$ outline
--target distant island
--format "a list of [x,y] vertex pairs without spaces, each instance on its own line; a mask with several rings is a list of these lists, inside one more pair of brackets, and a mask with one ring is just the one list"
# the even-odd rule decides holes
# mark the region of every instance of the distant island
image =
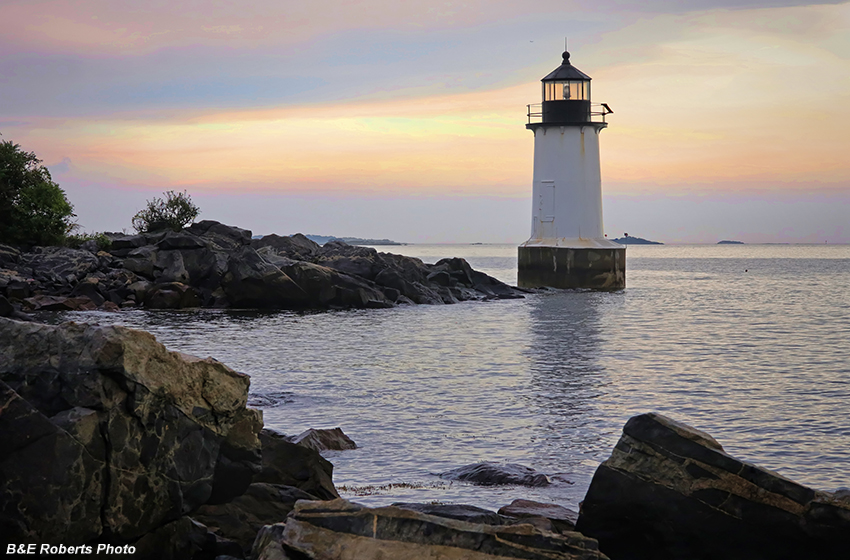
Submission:
[[722,240],[717,243],[718,244],[744,244],[744,242],[733,240]]
[[[341,241],[351,245],[355,245],[359,246],[364,245],[370,245],[379,246],[383,245],[402,246],[408,244],[386,239],[378,239],[351,237],[344,237],[326,236],[310,234],[304,236],[318,244],[323,245],[331,241]],[[261,239],[264,235],[254,235],[252,239]]]
[[664,245],[661,242],[653,241],[638,237],[630,236],[628,234],[624,234],[624,237],[618,238],[613,239],[613,241],[619,244],[627,244],[644,245]]
[[331,241],[341,241],[351,245],[391,245],[398,246],[405,245],[407,244],[387,239],[378,239],[351,237],[345,237],[325,236],[310,234],[304,235],[309,239],[321,245],[323,245]]

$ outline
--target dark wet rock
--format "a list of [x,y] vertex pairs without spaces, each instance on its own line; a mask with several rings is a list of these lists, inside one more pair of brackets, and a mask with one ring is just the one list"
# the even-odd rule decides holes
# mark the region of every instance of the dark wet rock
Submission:
[[6,317],[22,321],[30,321],[33,319],[27,314],[22,312],[17,306],[1,295],[0,296],[0,317]]
[[146,293],[144,300],[145,307],[152,309],[179,309],[201,307],[201,299],[198,291],[190,286],[177,282],[170,282],[151,286]]
[[83,279],[88,273],[93,272],[98,268],[99,264],[98,258],[90,252],[62,247],[37,247],[33,252],[22,255],[21,264],[32,268],[34,276],[47,280],[57,279],[70,283],[75,283]]
[[[522,297],[520,291],[474,270],[462,259],[445,259],[434,265],[426,265],[420,259],[379,252],[372,248],[349,245],[338,240],[321,246],[299,234],[288,237],[273,235],[251,240],[250,231],[211,221],[202,221],[178,232],[164,231],[134,235],[109,234],[112,244],[108,253],[40,246],[23,254],[12,248],[1,249],[0,293],[14,301],[41,295],[61,297],[87,296],[100,308],[105,300],[125,308],[134,304],[153,308],[222,307],[273,309],[316,309],[387,308],[402,304],[449,304],[470,300]],[[148,292],[153,285],[175,284],[155,295]],[[175,292],[175,285],[187,285],[191,290],[182,289]],[[191,301],[185,301],[184,293],[191,294]]]
[[24,299],[24,304],[26,308],[32,311],[87,311],[97,309],[97,306],[92,300],[85,296],[73,297],[39,295]]
[[20,277],[15,272],[5,277],[7,280],[5,288],[6,296],[11,299],[22,300],[30,297],[33,291],[31,282]]
[[139,248],[129,249],[126,257],[123,261],[123,267],[127,270],[151,280],[155,277],[157,256],[158,250],[152,246],[144,246]]
[[478,523],[490,525],[511,525],[516,523],[516,520],[511,518],[489,510],[471,505],[457,504],[408,503],[398,502],[391,506],[419,512],[424,514],[447,518],[473,523]]
[[310,297],[295,281],[277,267],[267,262],[254,250],[249,247],[244,247],[230,256],[227,272],[222,280],[222,286],[226,295],[232,306],[248,308],[295,308],[310,307]]
[[184,264],[183,254],[178,250],[161,250],[155,253],[154,268],[154,280],[158,283],[166,283],[170,282],[187,283],[189,280],[189,274]]
[[[537,519],[542,519],[548,521],[552,531],[561,532],[575,530],[575,525],[578,517],[578,513],[559,505],[522,499],[516,499],[510,504],[499,509],[498,512],[501,515],[531,521]],[[537,526],[546,527],[545,523]]]
[[601,560],[607,557],[598,551],[597,542],[576,532],[559,535],[542,532],[527,524],[511,526],[496,526],[467,522],[435,516],[397,507],[367,508],[341,499],[328,502],[299,501],[284,523],[266,526],[259,533],[253,547],[253,556],[259,560],[277,560],[289,558],[311,558],[315,560],[363,560],[377,558],[391,558],[395,560],[419,560],[430,558],[445,560],[480,560],[518,558],[530,560]]
[[192,250],[185,250],[180,252],[185,270],[188,276],[190,284],[197,287],[214,290],[220,286],[222,277],[227,271],[228,256],[226,252],[205,248]]
[[301,234],[296,234],[292,236],[279,236],[275,234],[271,234],[251,241],[251,246],[257,249],[265,247],[271,248],[283,256],[296,260],[300,260],[311,261],[318,253],[320,249],[320,245]]
[[546,486],[551,483],[549,477],[526,466],[515,464],[505,464],[490,462],[483,462],[457,468],[440,474],[440,478],[468,482],[480,485],[518,485],[534,487]]
[[219,222],[211,220],[204,220],[191,225],[184,229],[185,232],[192,234],[201,238],[214,249],[223,250],[230,250],[251,244],[252,232],[249,230],[223,224]]
[[205,505],[192,514],[193,518],[204,524],[214,533],[238,543],[243,549],[243,554],[250,552],[251,546],[258,532],[263,526],[283,521],[292,510],[297,500],[317,500],[318,498],[297,488],[267,483],[252,483],[245,492],[228,503],[217,505]]
[[164,250],[170,250],[193,249],[202,248],[206,247],[206,243],[198,236],[193,234],[188,231],[182,231],[178,232],[168,231],[156,244],[159,249]]
[[139,280],[127,286],[128,296],[131,295],[136,302],[141,303],[145,300],[147,294],[153,286],[153,284],[146,280]]
[[15,310],[14,306],[4,296],[0,295],[0,317],[11,317]]
[[85,297],[92,301],[96,307],[100,307],[107,299],[101,291],[100,286],[100,281],[95,278],[89,277],[78,283],[70,293],[70,296],[75,297]]
[[148,243],[144,235],[138,234],[140,235],[133,235],[111,238],[110,253],[116,256],[126,256],[132,250],[143,246]]
[[330,429],[309,429],[295,437],[291,442],[317,451],[340,450],[348,450],[357,448],[356,443],[346,435],[342,431],[340,427]]
[[624,427],[623,434],[609,458],[598,467],[583,503],[577,525],[579,531],[599,539],[601,547],[613,558],[640,559],[782,559],[843,557],[850,546],[850,504],[830,493],[813,490],[768,470],[732,457],[708,434],[658,414],[650,413],[631,418]]
[[132,558],[140,560],[206,560],[215,558],[218,546],[216,538],[204,525],[186,516],[168,523],[145,535],[133,544],[136,550]]
[[254,477],[254,481],[295,487],[321,499],[332,499],[340,497],[332,481],[333,465],[321,456],[317,451],[292,443],[289,438],[270,429],[263,429],[259,436],[262,447],[262,471]]
[[5,542],[41,542],[79,544],[98,538],[128,543],[198,508],[217,494],[220,500],[230,499],[245,489],[243,472],[259,470],[259,440],[251,428],[258,430],[257,413],[245,409],[249,379],[210,358],[205,360],[166,350],[152,335],[117,326],[99,327],[72,323],[54,326],[0,319],[0,450],[0,534]]
[[341,273],[326,267],[301,261],[295,261],[281,269],[303,289],[310,301],[315,302],[322,306],[342,308],[372,308],[391,307],[392,304],[377,287],[365,281],[349,275]]

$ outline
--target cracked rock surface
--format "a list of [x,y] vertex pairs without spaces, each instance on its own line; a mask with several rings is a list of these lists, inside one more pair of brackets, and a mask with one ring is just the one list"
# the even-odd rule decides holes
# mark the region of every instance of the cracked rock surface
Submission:
[[78,544],[97,539],[128,543],[211,502],[221,503],[243,493],[261,467],[259,432],[262,426],[261,412],[246,408],[249,378],[210,358],[202,359],[169,351],[148,333],[117,326],[100,327],[71,323],[53,326],[0,318],[0,473],[0,540],[7,542],[41,542]]
[[737,459],[725,453],[721,445],[708,434],[656,413],[634,416],[627,422],[610,458],[599,466],[583,503],[576,529],[599,540],[601,550],[614,559],[701,559],[754,560],[763,559],[844,558],[850,548],[850,502],[840,493],[817,491],[785,478],[769,470]]

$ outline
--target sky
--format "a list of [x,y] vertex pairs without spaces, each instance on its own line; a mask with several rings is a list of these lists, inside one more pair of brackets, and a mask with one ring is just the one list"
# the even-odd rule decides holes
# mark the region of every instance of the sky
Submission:
[[758,242],[850,243],[850,2],[811,4],[789,0],[662,0],[412,1],[172,0],[0,0],[0,135],[41,157],[72,203],[83,231],[131,231],[131,217],[150,199],[168,190],[188,191],[206,218],[248,228],[256,234],[295,233],[384,238],[416,243],[473,242],[520,243],[530,235],[533,135],[525,129],[527,104],[541,101],[540,79],[560,64],[566,36],[574,65],[593,78],[593,102],[607,102],[615,112],[600,137],[605,230],[610,238],[628,233],[669,243],[712,243],[724,239]]

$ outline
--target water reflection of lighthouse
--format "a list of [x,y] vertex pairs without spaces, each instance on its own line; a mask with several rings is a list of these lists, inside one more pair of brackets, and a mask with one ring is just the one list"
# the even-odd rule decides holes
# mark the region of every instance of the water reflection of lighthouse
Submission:
[[602,216],[602,202],[599,145],[599,133],[607,126],[605,115],[612,112],[606,104],[600,104],[595,112],[591,102],[590,77],[571,65],[569,52],[563,52],[563,64],[542,79],[543,101],[538,105],[529,105],[527,126],[535,136],[532,217],[532,230],[530,239],[518,248],[518,285],[525,287],[587,288],[608,290],[625,288],[625,248],[604,238]]

